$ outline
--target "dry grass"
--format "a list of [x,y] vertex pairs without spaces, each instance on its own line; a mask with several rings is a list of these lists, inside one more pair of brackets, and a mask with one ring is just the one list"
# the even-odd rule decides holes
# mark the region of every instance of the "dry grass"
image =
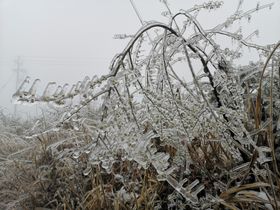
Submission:
[[[260,61],[254,67],[262,70],[261,75],[253,68],[245,67],[244,79],[241,83],[242,69],[235,69],[233,64],[222,63],[224,55],[211,44],[209,49],[216,55],[211,58],[206,51],[200,55],[198,45],[180,35],[170,26],[158,23],[149,23],[139,30],[122,53],[112,62],[112,71],[107,75],[84,84],[92,87],[90,97],[72,110],[66,111],[59,129],[46,131],[51,121],[59,122],[58,118],[38,120],[42,122],[33,132],[32,123],[24,123],[2,115],[0,127],[0,209],[59,209],[136,210],[192,209],[275,210],[280,209],[280,178],[279,169],[280,165],[279,104],[280,77],[279,59],[276,55],[280,43],[276,44],[263,67]],[[154,27],[165,29],[162,37],[157,37],[155,43],[148,56],[143,61],[150,60],[144,70],[142,62],[137,62],[144,34]],[[194,83],[188,86],[175,74],[169,61],[175,58],[164,56],[183,53],[193,77]],[[193,68],[190,56],[199,58],[204,72],[202,76],[209,79],[209,83],[200,81]],[[201,32],[199,24],[195,22],[195,33],[200,30],[200,44],[210,43],[211,36]],[[89,104],[102,96],[103,103],[95,113],[91,112]],[[60,96],[47,98],[37,96],[39,101],[48,102],[67,99]],[[147,81],[141,81],[135,72],[142,70],[147,76]],[[112,160],[112,167],[104,167],[103,156]],[[21,100],[29,100],[26,91],[18,91]],[[92,158],[93,145],[103,151]],[[82,89],[76,91],[76,95],[88,95]],[[216,75],[211,74],[209,63],[214,66]],[[148,77],[147,69],[159,73]],[[137,96],[144,98],[142,104],[136,101]],[[258,50],[262,49],[264,54],[270,51],[254,45]],[[173,41],[183,47],[173,46],[168,43]],[[239,72],[239,76],[231,72],[231,68]],[[138,43],[139,47],[134,52],[132,47]],[[168,167],[161,167],[155,163],[164,165],[167,161]],[[271,59],[277,64],[268,66]],[[158,79],[157,83],[152,84],[154,77]],[[96,84],[101,90],[95,93]],[[213,80],[221,80],[216,86]],[[166,162],[158,160],[162,157],[166,158]],[[271,74],[264,72],[269,67]],[[89,111],[81,112],[86,106]],[[128,145],[112,147],[123,143]],[[132,54],[137,59],[133,63]],[[246,70],[254,72],[246,75]],[[273,75],[277,70],[279,75]],[[175,84],[181,87],[175,89]],[[133,143],[141,145],[134,147]],[[74,96],[68,94],[69,99]],[[167,172],[170,168],[175,170]],[[164,71],[158,70],[164,67]],[[207,90],[203,89],[204,84]]]
[[[75,160],[70,152],[88,142],[87,135],[83,139],[76,133],[59,132],[47,134],[37,137],[37,143],[26,143],[18,145],[17,151],[27,149],[28,152],[21,152],[17,155],[17,159],[11,159],[1,162],[2,167],[0,179],[0,191],[1,209],[39,209],[39,207],[47,209],[113,209],[117,210],[140,209],[155,209],[158,204],[164,209],[170,208],[170,195],[176,195],[177,203],[182,203],[185,209],[191,209],[180,195],[166,182],[158,182],[156,170],[151,166],[146,170],[140,168],[135,161],[122,160],[121,156],[117,157],[113,165],[111,173],[108,173],[98,165],[90,165],[88,154],[84,153]],[[193,162],[187,184],[197,179],[206,187],[198,196],[202,197],[208,194],[221,199],[218,203],[212,205],[212,209],[266,209],[271,208],[275,209],[279,208],[280,184],[279,177],[273,171],[272,166],[267,164],[261,166],[256,163],[256,157],[252,157],[251,161],[243,168],[231,170],[235,167],[239,167],[232,160],[230,154],[222,148],[219,142],[210,142],[213,136],[209,134],[209,141],[195,141],[185,147],[189,150]],[[171,155],[177,152],[170,146],[163,149]],[[85,176],[83,172],[89,165],[92,171]],[[75,135],[80,139],[73,144],[73,139]],[[219,187],[213,185],[214,182],[222,183]],[[259,174],[257,168],[263,171]]]

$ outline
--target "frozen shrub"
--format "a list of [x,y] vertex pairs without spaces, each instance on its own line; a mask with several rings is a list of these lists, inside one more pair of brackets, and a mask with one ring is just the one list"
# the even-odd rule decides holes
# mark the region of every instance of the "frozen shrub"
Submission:
[[[228,27],[241,19],[251,19],[251,14],[261,9],[270,8],[273,4],[257,5],[254,9],[244,12],[240,10],[242,2],[241,0],[235,13],[214,28],[204,29],[196,18],[202,9],[212,10],[222,7],[221,1],[213,1],[173,14],[166,1],[162,1],[168,10],[162,14],[168,18],[168,24],[153,21],[145,23],[133,37],[126,35],[118,35],[114,38],[131,38],[125,49],[112,60],[109,73],[101,77],[85,78],[71,86],[57,86],[54,92],[49,91],[56,83],[50,82],[41,96],[35,92],[37,80],[26,90],[30,78],[26,78],[14,97],[17,102],[32,103],[50,103],[61,107],[74,98],[80,97],[78,104],[64,112],[59,123],[48,131],[30,137],[40,139],[42,135],[51,135],[58,134],[63,136],[45,144],[45,152],[53,161],[47,162],[44,186],[41,190],[45,192],[48,187],[54,190],[50,195],[54,200],[47,204],[42,197],[40,205],[53,208],[118,209],[187,209],[256,209],[279,208],[279,120],[279,49],[280,43],[264,46],[260,46],[248,41],[256,32],[247,37],[242,36],[241,29],[233,33]],[[242,66],[235,65],[242,55],[242,47],[257,51],[261,60]],[[229,49],[218,44],[216,35],[220,35],[237,42],[237,48]],[[180,68],[191,75],[191,80],[186,82],[178,72]],[[46,169],[42,164],[37,170],[40,175]],[[91,106],[95,108],[91,111],[86,110]]]

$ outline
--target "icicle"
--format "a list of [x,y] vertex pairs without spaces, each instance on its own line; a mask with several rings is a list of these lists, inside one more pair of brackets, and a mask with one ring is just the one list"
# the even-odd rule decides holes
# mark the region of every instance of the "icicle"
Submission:
[[40,81],[40,79],[36,79],[36,81],[35,79],[31,87],[28,92],[28,95],[33,96],[35,96],[37,88],[37,85]]
[[66,95],[67,90],[69,86],[69,84],[67,83],[65,84],[64,84],[62,89],[59,95],[61,97],[65,97]]
[[260,2],[257,2],[256,9],[258,11],[260,6]]
[[57,98],[62,90],[62,87],[59,85],[55,91],[53,95],[54,98]]
[[84,170],[83,171],[83,175],[86,176],[87,176],[91,173],[92,169],[91,165],[89,164],[88,164],[86,169]]
[[56,82],[49,82],[46,87],[43,93],[42,97],[43,101],[49,101],[52,96],[52,94],[50,92],[51,86],[57,85],[56,84]]
[[196,180],[190,184],[190,185],[185,188],[182,187],[174,178],[169,175],[169,176],[166,177],[166,181],[177,191],[188,201],[194,204],[197,204],[198,202],[197,194],[203,190],[204,188],[204,186],[203,185],[199,185],[195,191],[191,192],[192,189],[200,183],[198,182],[200,181]]
[[87,76],[86,75],[84,79],[81,83],[81,87],[80,85],[81,92],[82,90],[83,92],[88,82],[89,80],[90,82],[90,78]]
[[30,77],[27,76],[19,87],[15,94],[14,93],[12,97],[13,103],[18,103],[20,99],[24,98],[28,93],[25,89],[30,80]]
[[81,81],[78,81],[76,84],[74,92],[76,94],[80,93],[81,87]]
[[75,94],[76,85],[75,84],[73,85],[72,86],[70,90],[67,94],[67,97],[72,98],[76,95]]

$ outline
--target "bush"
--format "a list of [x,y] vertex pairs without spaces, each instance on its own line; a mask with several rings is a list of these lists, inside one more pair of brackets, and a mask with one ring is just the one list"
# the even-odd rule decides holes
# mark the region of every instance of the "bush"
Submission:
[[[41,96],[36,93],[36,80],[28,91],[25,87],[29,81],[28,77],[14,95],[14,99],[19,102],[36,103],[46,103],[61,106],[76,98],[81,98],[76,106],[65,112],[57,124],[46,131],[31,136],[33,153],[27,162],[17,161],[6,167],[10,176],[2,179],[3,192],[9,191],[11,195],[6,206],[20,205],[26,208],[42,207],[64,209],[278,209],[280,205],[279,178],[279,102],[279,49],[280,43],[264,46],[259,46],[248,41],[255,33],[244,39],[240,31],[233,33],[227,28],[240,19],[251,18],[251,14],[261,9],[271,7],[271,4],[259,5],[254,9],[242,13],[239,5],[238,10],[225,21],[212,29],[206,30],[202,28],[196,17],[202,9],[212,10],[221,7],[222,2],[212,1],[172,15],[166,1],[162,1],[168,11],[162,13],[169,18],[169,24],[154,22],[148,22],[133,36],[124,50],[113,59],[109,73],[101,77],[85,78],[70,88],[58,86],[54,93],[49,93],[50,82]],[[241,49],[245,46],[258,51],[260,59],[247,65],[239,66],[237,60],[243,56]],[[224,48],[217,44],[216,34],[236,41],[237,49]],[[179,69],[190,72],[192,79],[187,83],[178,72]],[[118,34],[115,38],[126,38],[131,36]],[[185,18],[182,22],[178,17]]]

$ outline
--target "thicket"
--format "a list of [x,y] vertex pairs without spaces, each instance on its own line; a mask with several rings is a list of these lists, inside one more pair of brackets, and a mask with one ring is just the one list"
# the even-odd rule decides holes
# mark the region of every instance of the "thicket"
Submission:
[[[99,209],[280,209],[280,176],[279,172],[280,150],[280,68],[279,49],[280,43],[262,46],[249,42],[257,34],[257,30],[245,38],[240,29],[232,33],[232,28],[241,20],[250,20],[252,13],[263,9],[270,8],[272,4],[262,5],[258,4],[251,10],[243,12],[240,0],[237,10],[223,22],[211,29],[204,29],[196,19],[202,10],[215,10],[223,6],[221,1],[211,1],[174,14],[170,10],[166,1],[162,1],[167,10],[162,13],[169,20],[168,24],[157,22],[146,22],[135,35],[116,35],[115,38],[130,39],[125,49],[112,60],[109,73],[101,77],[85,78],[73,85],[56,86],[52,81],[48,84],[43,94],[38,94],[36,90],[38,83],[36,79],[28,89],[29,78],[25,79],[18,91],[13,96],[16,102],[33,104],[42,103],[62,107],[35,122],[14,124],[21,130],[11,129],[12,119],[5,116],[1,116],[0,179],[0,209],[6,209]],[[244,47],[258,53],[258,59],[245,65],[239,65],[239,61],[244,55]],[[233,40],[233,44],[231,48],[218,44],[221,39]],[[182,76],[191,75],[191,81],[186,81]]]

